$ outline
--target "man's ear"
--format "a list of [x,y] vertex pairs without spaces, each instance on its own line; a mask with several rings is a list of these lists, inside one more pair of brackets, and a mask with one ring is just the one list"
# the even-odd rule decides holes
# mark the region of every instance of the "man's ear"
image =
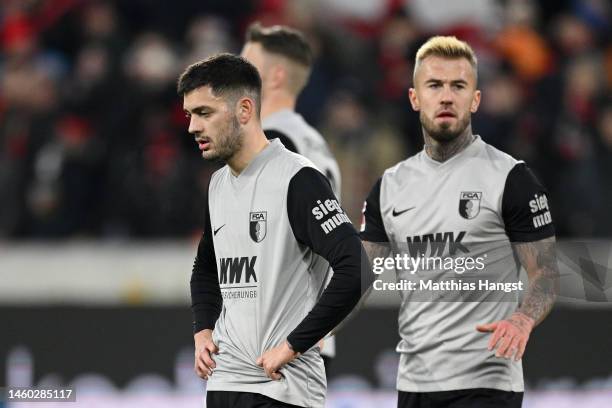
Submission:
[[481,99],[481,92],[480,90],[476,90],[474,93],[474,94],[470,108],[470,112],[472,113],[476,113],[478,109]]
[[420,103],[419,103],[417,94],[415,88],[410,88],[408,92],[408,97],[414,111],[419,111],[420,109]]
[[269,72],[269,79],[268,77],[269,86],[273,89],[283,87],[287,80],[287,69],[283,65],[279,64],[275,64],[270,67]]
[[236,116],[240,124],[244,125],[248,123],[253,115],[255,115],[256,110],[255,106],[255,101],[251,98],[246,96],[239,99],[236,106]]

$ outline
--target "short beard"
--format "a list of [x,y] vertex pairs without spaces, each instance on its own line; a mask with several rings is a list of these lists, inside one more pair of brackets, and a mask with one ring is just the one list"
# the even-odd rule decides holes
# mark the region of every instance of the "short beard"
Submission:
[[441,144],[445,144],[454,140],[464,132],[469,125],[470,121],[470,117],[468,114],[458,121],[456,129],[452,130],[449,123],[444,123],[437,127],[421,110],[420,115],[420,120],[423,127],[427,133],[432,139]]
[[215,150],[215,154],[205,158],[208,160],[214,160],[223,163],[225,163],[233,157],[242,147],[242,131],[240,127],[240,124],[236,116],[233,116],[222,131],[219,132],[219,136]]

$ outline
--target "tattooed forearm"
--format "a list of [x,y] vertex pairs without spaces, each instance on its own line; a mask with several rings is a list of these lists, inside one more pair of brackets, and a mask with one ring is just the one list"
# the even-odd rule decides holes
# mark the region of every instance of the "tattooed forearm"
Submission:
[[537,326],[547,315],[553,307],[559,288],[559,274],[556,260],[555,245],[555,239],[552,237],[540,241],[525,243],[518,243],[514,245],[514,249],[527,273],[529,282],[527,292],[518,311],[534,319]]
[[390,252],[389,245],[386,243],[378,243],[366,241],[363,241],[363,246],[366,251],[368,257],[371,265],[373,259],[376,258],[384,257],[388,256]]

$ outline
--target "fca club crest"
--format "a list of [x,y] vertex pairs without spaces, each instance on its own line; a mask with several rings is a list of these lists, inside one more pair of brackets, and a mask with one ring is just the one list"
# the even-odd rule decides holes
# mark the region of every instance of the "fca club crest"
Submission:
[[261,212],[250,212],[250,222],[249,229],[250,237],[257,243],[261,242],[265,238],[267,230],[267,211]]
[[462,217],[468,219],[472,219],[476,217],[479,213],[480,209],[480,204],[482,196],[482,192],[461,192],[460,196],[459,207],[459,212]]

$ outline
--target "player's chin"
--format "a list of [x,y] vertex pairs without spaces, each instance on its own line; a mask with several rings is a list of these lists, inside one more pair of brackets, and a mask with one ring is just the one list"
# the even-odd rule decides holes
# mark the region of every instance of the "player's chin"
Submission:
[[454,131],[452,130],[454,129],[450,128],[440,127],[442,128],[438,128],[436,132],[435,132],[430,135],[434,138],[433,139],[439,142],[449,142],[457,138],[459,134],[459,133]]
[[202,157],[207,160],[217,160],[218,158],[218,153],[211,149],[206,150],[202,151]]

